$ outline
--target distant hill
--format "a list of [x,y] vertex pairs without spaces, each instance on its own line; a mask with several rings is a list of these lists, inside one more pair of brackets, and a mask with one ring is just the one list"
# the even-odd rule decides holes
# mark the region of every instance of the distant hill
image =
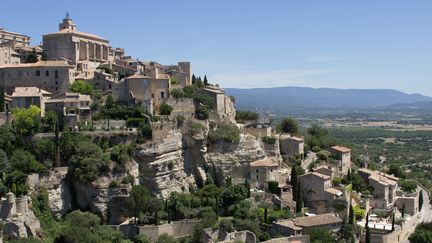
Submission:
[[432,101],[432,97],[416,94],[408,94],[400,91],[389,89],[349,89],[317,88],[297,87],[290,86],[286,87],[266,88],[241,89],[226,88],[227,93],[235,97],[237,110],[255,110],[256,106],[265,109],[270,108],[278,114],[284,114],[292,112],[300,112],[308,110],[311,111],[323,109],[358,109],[377,108],[399,104],[398,105],[411,103]]

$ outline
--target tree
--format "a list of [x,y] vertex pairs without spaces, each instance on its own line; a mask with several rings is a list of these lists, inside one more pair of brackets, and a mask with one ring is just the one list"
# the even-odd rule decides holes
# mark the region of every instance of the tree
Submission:
[[331,231],[319,228],[315,228],[317,229],[311,229],[308,234],[310,235],[310,242],[315,243],[320,243],[337,242],[337,240]]
[[416,228],[414,232],[409,236],[409,240],[410,242],[421,243],[428,243],[432,242],[432,223],[428,222],[429,223],[420,223]]
[[70,171],[74,179],[84,183],[93,182],[100,175],[104,172],[109,171],[109,158],[104,155],[100,147],[90,141],[79,141],[76,145],[74,152],[70,159]]
[[354,210],[351,203],[350,202],[349,211],[349,217],[348,224],[353,225],[354,225]]
[[26,136],[37,132],[40,130],[40,117],[41,111],[39,107],[32,105],[28,108],[15,108],[11,111],[15,119],[15,127],[18,134],[22,136]]
[[93,85],[83,80],[76,80],[71,86],[70,90],[73,92],[82,94],[87,95],[92,95],[93,91]]
[[395,214],[393,211],[392,216],[392,231],[391,229],[392,233],[395,229]]
[[132,188],[131,192],[127,201],[127,209],[130,215],[136,218],[138,217],[141,212],[145,212],[151,199],[151,195],[148,189],[145,187],[141,185],[137,185]]
[[297,192],[296,201],[296,209],[297,213],[298,213],[302,212],[303,202],[303,198],[301,186],[299,181],[298,185],[297,190],[296,194]]
[[8,124],[3,124],[5,125],[0,125],[0,148],[1,148],[5,151],[7,155],[11,155],[11,153],[15,150],[16,144],[16,137],[14,132],[13,131],[12,126]]
[[209,85],[206,75],[204,77],[204,86],[208,86]]
[[4,112],[5,110],[5,99],[4,86],[0,86],[0,112]]
[[37,54],[35,48],[33,48],[32,52],[26,57],[25,62],[26,63],[36,63],[38,60]]
[[196,84],[197,80],[195,75],[193,73],[192,78],[192,84]]
[[401,210],[401,215],[403,219],[405,216],[406,207],[404,203],[403,202]]
[[173,107],[164,102],[160,105],[159,110],[159,114],[162,115],[170,115],[173,109]]
[[33,173],[37,173],[43,171],[45,168],[45,166],[37,161],[34,155],[28,151],[20,148],[15,150],[10,158],[10,163],[11,169],[21,171],[24,173],[28,174]]
[[297,121],[292,118],[288,117],[286,118],[284,118],[278,126],[278,131],[285,133],[294,134],[298,134],[299,132],[299,125]]
[[401,180],[399,183],[401,189],[409,193],[413,192],[415,191],[417,187],[417,183],[415,181],[411,180]]
[[402,179],[406,178],[405,172],[402,168],[402,167],[395,164],[391,164],[388,171],[388,174],[393,175],[397,177]]
[[105,100],[105,108],[108,109],[112,109],[115,105],[114,97],[111,94],[107,96]]
[[175,99],[179,99],[184,97],[185,94],[184,94],[183,90],[178,88],[175,88],[171,90],[171,94]]
[[175,236],[171,236],[166,233],[163,234],[159,236],[157,241],[155,242],[158,243],[176,243],[180,242],[178,240],[173,237]]
[[268,191],[269,189],[270,193],[275,194],[279,194],[278,186],[278,182],[276,181],[269,181],[267,182],[268,186]]
[[366,216],[366,220],[365,227],[366,231],[365,235],[366,233],[365,238],[365,243],[370,243],[371,241],[371,235],[369,225],[368,226],[369,220],[369,213],[367,213]]
[[423,199],[424,201],[423,196],[423,190],[421,190],[419,194],[419,211],[421,211],[423,204]]
[[295,166],[293,166],[291,170],[291,178],[290,183],[292,186],[293,200],[296,201],[297,201],[297,187],[299,183],[298,177],[297,170]]
[[355,241],[355,226],[351,224],[346,224],[346,223],[344,220],[343,222],[340,229],[338,233],[338,238],[343,242],[350,243],[354,243]]

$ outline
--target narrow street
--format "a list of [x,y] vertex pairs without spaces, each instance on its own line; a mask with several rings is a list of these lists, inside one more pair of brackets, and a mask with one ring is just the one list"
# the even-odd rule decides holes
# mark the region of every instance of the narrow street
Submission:
[[311,163],[317,159],[316,154],[315,152],[310,151],[307,155],[307,157],[302,164],[302,168],[306,171],[307,171],[308,167]]

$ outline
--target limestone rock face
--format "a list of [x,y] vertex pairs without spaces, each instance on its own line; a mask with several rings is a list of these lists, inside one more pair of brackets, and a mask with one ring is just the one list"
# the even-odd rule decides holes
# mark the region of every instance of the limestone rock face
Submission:
[[135,154],[135,159],[139,165],[139,168],[141,176],[141,184],[145,185],[154,193],[160,195],[165,198],[169,196],[171,192],[177,192],[188,191],[196,185],[193,171],[185,161],[183,155],[183,150],[184,146],[182,133],[178,132],[174,132],[168,135],[163,139],[147,142],[148,143],[138,145]]
[[45,175],[32,174],[28,178],[28,182],[31,188],[35,188],[42,185],[42,186],[46,187],[48,193],[50,205],[51,210],[56,217],[60,217],[70,210],[71,208],[72,197],[67,177],[68,167],[56,167],[49,171],[49,174]]
[[40,221],[35,217],[33,211],[29,210],[26,213],[14,215],[13,217],[9,218],[4,222],[3,231],[3,235],[4,239],[14,239],[32,237],[36,237],[38,231],[41,231]]
[[239,143],[235,143],[221,142],[209,146],[208,151],[205,155],[205,160],[208,165],[213,165],[217,170],[221,172],[225,175],[230,175],[234,179],[238,179],[247,177],[249,170],[249,164],[250,162],[264,158],[266,153],[260,141],[251,136],[243,135],[242,133]]

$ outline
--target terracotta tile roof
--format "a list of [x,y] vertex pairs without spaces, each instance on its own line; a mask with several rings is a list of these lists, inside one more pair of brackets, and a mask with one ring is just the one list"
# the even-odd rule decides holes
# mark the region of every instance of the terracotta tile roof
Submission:
[[331,177],[317,172],[310,172],[308,173],[307,173],[301,176],[301,177],[308,176],[315,176],[324,180],[328,180],[332,178]]
[[142,75],[140,74],[136,74],[132,75],[126,78],[127,79],[151,79],[151,77]]
[[36,87],[15,87],[15,89],[11,96],[12,97],[38,97],[44,95],[50,95],[51,93]]
[[274,157],[268,157],[270,158],[266,158],[259,160],[255,161],[251,163],[250,164],[251,167],[274,167],[279,166],[279,164],[278,160]]
[[376,171],[363,168],[360,168],[359,171],[360,172],[364,173],[369,175],[369,180],[373,180],[382,185],[387,186],[392,185],[396,185],[399,179],[399,178],[396,177],[379,171]]
[[87,37],[95,39],[98,39],[104,42],[107,42],[108,44],[108,40],[94,34],[87,33],[75,30],[67,29],[62,29],[62,30],[52,33],[50,33],[43,36],[55,35],[70,34],[79,35],[77,36]]
[[284,219],[286,220],[280,220],[275,222],[275,224],[281,225],[282,226],[287,227],[296,231],[299,231],[303,229],[304,228],[295,225],[293,220],[289,219]]
[[351,149],[349,148],[344,147],[339,145],[335,146],[333,146],[332,149],[337,151],[340,152],[344,153],[351,152]]
[[325,225],[332,224],[342,223],[343,220],[340,218],[331,213],[328,213],[324,214],[320,214],[315,216],[311,216],[299,217],[294,220],[294,224],[297,226],[302,227],[309,227]]

